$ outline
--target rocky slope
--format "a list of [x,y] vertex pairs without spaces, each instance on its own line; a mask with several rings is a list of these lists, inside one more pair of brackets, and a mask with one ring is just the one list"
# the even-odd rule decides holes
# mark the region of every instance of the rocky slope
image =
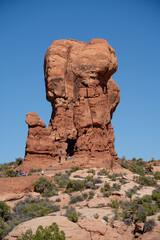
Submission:
[[[135,220],[135,216],[140,216],[138,214],[143,217],[143,212],[140,207],[148,205],[150,209],[154,208],[156,202],[145,196],[152,196],[153,190],[157,189],[157,185],[150,186],[140,185],[135,178],[139,176],[133,173],[128,170],[124,169],[122,173],[120,169],[113,172],[109,172],[104,169],[95,169],[87,169],[70,171],[72,173],[64,177],[65,171],[61,171],[62,175],[57,174],[60,171],[49,170],[45,172],[45,177],[54,182],[59,186],[55,177],[57,176],[63,179],[63,185],[69,175],[68,179],[78,181],[85,181],[85,188],[80,191],[69,191],[68,193],[65,191],[66,187],[62,187],[59,189],[58,196],[53,196],[48,199],[53,200],[53,205],[59,205],[59,211],[52,213],[47,216],[30,220],[20,224],[13,229],[4,239],[7,240],[15,240],[30,227],[34,233],[39,225],[48,226],[55,222],[59,225],[60,229],[65,231],[66,236],[66,240],[70,240],[74,239],[79,240],[83,239],[90,240],[107,240],[122,239],[131,240],[136,238],[143,240],[159,240],[160,234],[160,221],[158,221],[159,212],[158,208],[154,214],[149,214],[144,222]],[[15,178],[14,183],[23,181],[23,188],[26,189],[22,199],[31,195],[32,199],[37,197],[34,192],[33,183],[31,188],[31,182],[34,182],[38,176],[32,176],[28,177],[23,177]],[[68,220],[66,216],[66,209],[72,207],[74,207],[79,214],[78,222],[74,223]],[[129,212],[126,218],[123,211],[124,206],[122,203],[130,204],[137,199],[145,199],[143,200],[139,200],[139,203],[143,201],[143,205],[136,205],[136,209],[133,212],[126,208],[124,210]],[[155,225],[152,231],[146,232],[144,231],[145,227],[145,222],[150,219],[155,219]],[[17,200],[6,198],[6,203],[13,207],[17,203],[20,190],[17,194]],[[104,192],[104,187],[107,182],[112,188]],[[160,170],[160,166],[156,166],[152,172]],[[128,194],[132,188],[132,197]],[[160,184],[160,180],[157,180],[157,184]],[[3,199],[1,194],[0,200],[5,200]],[[154,176],[149,174],[148,177]],[[129,207],[131,205],[125,205]]]

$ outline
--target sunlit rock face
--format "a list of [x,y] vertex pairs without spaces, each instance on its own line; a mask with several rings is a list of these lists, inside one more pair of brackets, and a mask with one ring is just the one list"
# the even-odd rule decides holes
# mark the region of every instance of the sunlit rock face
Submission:
[[26,146],[26,155],[25,159],[29,161],[51,161],[56,163],[58,155],[62,150],[62,157],[69,154],[72,158],[73,163],[85,166],[109,166],[113,164],[117,158],[114,147],[114,132],[111,123],[112,116],[120,100],[120,89],[111,77],[116,71],[118,66],[114,49],[110,46],[106,40],[100,39],[94,39],[88,43],[70,40],[62,40],[54,41],[48,49],[45,56],[44,69],[46,92],[47,100],[52,104],[52,112],[48,130],[45,125],[36,113],[28,113],[26,121],[29,127],[28,136]]

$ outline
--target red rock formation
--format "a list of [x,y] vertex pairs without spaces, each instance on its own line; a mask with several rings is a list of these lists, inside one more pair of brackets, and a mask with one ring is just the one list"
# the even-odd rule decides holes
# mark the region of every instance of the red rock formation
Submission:
[[46,91],[47,100],[51,103],[53,111],[48,129],[46,129],[45,125],[35,112],[27,114],[26,122],[29,127],[29,131],[26,146],[26,155],[25,160],[34,161],[51,161],[56,163],[59,152],[62,150],[62,159],[67,154],[72,156],[72,163],[87,166],[111,166],[117,158],[114,147],[114,132],[111,123],[112,116],[120,100],[120,89],[110,76],[117,70],[118,65],[114,50],[104,39],[94,39],[88,43],[71,40],[60,40],[53,42],[47,51],[45,57],[44,68]]

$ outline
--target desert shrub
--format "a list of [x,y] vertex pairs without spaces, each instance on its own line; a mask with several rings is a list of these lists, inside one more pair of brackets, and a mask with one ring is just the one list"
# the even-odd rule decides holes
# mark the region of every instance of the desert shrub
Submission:
[[155,186],[157,183],[155,179],[147,176],[140,176],[136,178],[136,182],[142,185],[147,186]]
[[60,209],[59,205],[53,205],[53,202],[48,200],[49,199],[41,199],[37,198],[33,199],[32,198],[28,198],[23,201],[18,202],[13,209],[14,213],[12,214],[12,218],[20,222],[26,221],[36,217],[39,217],[47,215],[50,213],[55,212],[60,210]]
[[152,170],[152,166],[147,165],[147,162],[143,161],[143,159],[141,158],[138,159],[134,158],[131,160],[124,160],[119,164],[123,167],[127,169],[128,169],[134,173],[138,174],[142,176],[144,176],[146,174],[150,173]]
[[98,184],[102,182],[102,180],[98,178],[93,178],[93,174],[92,176],[87,176],[84,181],[85,185],[85,188],[90,189],[91,189],[95,190],[99,188],[99,186],[95,184]]
[[108,216],[103,216],[103,221],[104,219],[107,223],[108,221]]
[[121,184],[125,184],[129,182],[127,180],[122,178],[118,178],[118,179]]
[[42,196],[49,197],[56,195],[57,195],[58,189],[55,185],[56,184],[54,184],[45,178],[43,177],[40,178],[35,182],[34,187],[35,192],[38,192],[42,194]]
[[93,215],[95,219],[98,219],[99,218],[99,214],[97,213]]
[[152,231],[155,225],[155,220],[153,219],[151,219],[147,221],[144,223],[143,233],[149,232]]
[[93,198],[95,194],[93,191],[90,191],[89,194],[88,200],[89,198],[89,200]]
[[11,209],[10,208],[5,202],[1,201],[0,202],[0,218],[1,218],[5,221],[7,221],[11,215]]
[[118,200],[117,199],[113,200],[115,199],[111,200],[110,207],[114,208],[118,210],[120,206],[120,204]]
[[65,240],[65,235],[64,231],[59,231],[59,229],[58,225],[54,222],[51,226],[43,228],[43,226],[39,226],[37,229],[35,234],[34,235],[31,229],[28,230],[19,238],[16,240]]
[[15,173],[13,169],[8,169],[6,172],[5,176],[8,177],[15,177]]
[[102,208],[107,207],[107,205],[103,203],[99,203],[96,207],[97,208]]
[[158,221],[160,221],[160,215],[158,215]]
[[1,217],[0,220],[0,239],[1,239],[6,235],[5,232],[7,228],[7,224],[5,222]]
[[103,182],[100,178],[94,178],[93,181],[95,184],[99,184]]
[[89,181],[93,181],[93,176],[88,175],[85,179],[89,182]]
[[88,197],[88,192],[87,194],[86,192],[82,194],[84,200],[86,200]]
[[81,196],[82,195],[78,195],[76,196],[71,196],[69,203],[70,204],[76,204],[74,203],[80,202],[84,200],[83,195]]
[[85,185],[84,181],[78,180],[69,180],[67,184],[65,192],[70,193],[76,191],[80,191],[85,189]]
[[155,202],[156,200],[156,203],[160,209],[160,187],[156,188],[158,189],[153,190],[152,194],[152,198]]
[[69,179],[69,174],[56,173],[54,176],[54,180],[56,184],[57,183],[60,188],[65,188],[70,180]]
[[122,219],[124,220],[129,218],[136,221],[145,222],[147,216],[149,216],[153,215],[159,211],[157,204],[153,203],[152,202],[152,196],[148,195],[147,195],[141,198],[137,198],[132,201],[128,202],[128,201],[122,203],[121,206],[121,207],[123,210],[121,214]]
[[113,181],[116,181],[116,175],[114,174],[109,174],[108,177],[109,178]]
[[98,175],[103,176],[108,176],[109,174],[108,170],[104,168],[102,169],[98,172]]
[[78,170],[82,170],[84,169],[78,166],[72,166],[71,168],[71,172],[76,172]]
[[67,218],[71,221],[73,222],[77,222],[78,220],[78,213],[77,213],[75,208],[71,207],[67,209],[66,214]]
[[79,175],[75,175],[72,177],[77,178],[83,178],[83,177]]
[[156,171],[154,174],[154,178],[157,180],[160,180],[160,171]]
[[132,197],[132,195],[137,193],[137,192],[140,188],[137,186],[135,186],[131,189],[129,189],[125,192],[127,197],[130,198]]
[[58,198],[54,201],[57,202],[61,202],[61,200],[62,199]]
[[5,163],[0,165],[0,170],[5,170],[9,169],[9,165]]
[[116,183],[114,183],[112,187],[113,191],[119,191],[121,189],[121,185]]
[[96,173],[94,169],[90,169],[86,172],[88,173],[92,173],[94,176],[95,174]]
[[112,193],[112,189],[109,183],[106,182],[104,185],[104,187],[101,187],[101,191],[105,197],[109,197]]

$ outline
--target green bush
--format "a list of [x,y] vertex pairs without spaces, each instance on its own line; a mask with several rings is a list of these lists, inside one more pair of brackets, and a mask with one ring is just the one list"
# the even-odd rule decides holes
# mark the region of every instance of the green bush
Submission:
[[156,200],[156,203],[160,209],[160,187],[156,188],[158,189],[153,190],[152,194],[152,198],[155,202]]
[[128,169],[134,173],[138,174],[142,176],[144,176],[146,174],[150,173],[152,170],[153,169],[151,165],[147,165],[147,162],[143,161],[143,159],[141,158],[138,159],[134,158],[131,160],[124,160],[119,164],[123,167],[127,169]]
[[116,175],[114,174],[109,174],[108,177],[109,178],[113,181],[116,181]]
[[54,184],[45,178],[43,177],[40,178],[35,182],[34,187],[35,192],[39,192],[39,193],[43,195],[41,196],[50,197],[56,195],[57,195],[58,189],[55,185],[56,184]]
[[95,194],[93,191],[90,191],[89,194],[88,200],[89,198],[89,200],[93,198]]
[[78,166],[72,166],[71,168],[71,172],[76,172],[78,170],[82,170],[84,169]]
[[77,213],[75,208],[71,207],[67,209],[66,214],[67,218],[71,221],[73,222],[77,222],[78,220],[78,213]]
[[131,189],[129,189],[124,193],[126,193],[126,197],[131,198],[132,198],[132,195],[137,193],[137,191],[141,188],[137,186],[135,186]]
[[76,191],[81,191],[85,189],[85,185],[84,181],[78,180],[69,180],[66,187],[66,191],[64,192],[70,193]]
[[157,180],[160,180],[160,171],[156,171],[154,174],[154,178]]
[[90,169],[86,172],[88,173],[92,173],[94,176],[96,172],[94,169]]
[[0,202],[0,218],[1,218],[5,221],[7,221],[11,215],[11,209],[10,208],[5,202],[1,201]]
[[60,173],[56,173],[54,176],[54,180],[56,184],[57,183],[60,189],[61,188],[65,188],[70,180],[69,179],[69,175],[67,174],[63,174],[59,172]]
[[136,178],[136,182],[142,185],[147,186],[156,186],[157,184],[156,180],[153,178],[146,176],[140,176]]
[[116,198],[115,200],[111,200],[110,207],[114,208],[118,210],[120,206],[120,204],[118,200]]
[[155,220],[153,219],[149,219],[151,220],[146,221],[144,225],[143,232],[143,233],[150,232],[151,232],[156,224],[155,225]]
[[15,173],[13,169],[8,169],[6,172],[5,176],[8,177],[15,177]]
[[39,226],[37,229],[36,233],[34,235],[31,229],[27,230],[25,234],[22,234],[21,238],[16,239],[19,240],[65,240],[65,235],[64,231],[59,231],[59,229],[58,225],[54,222],[51,226],[43,228],[42,226]]
[[85,179],[88,181],[93,181],[93,176],[88,175]]
[[104,187],[101,187],[101,191],[104,195],[105,197],[109,197],[112,193],[112,189],[109,183],[106,182],[104,185]]
[[104,168],[102,169],[98,172],[98,175],[103,176],[108,176],[109,174],[108,170]]
[[82,194],[84,200],[86,200],[88,197],[88,192],[87,194],[86,192]]
[[112,187],[113,191],[119,191],[121,189],[121,185],[116,183],[114,183]]
[[7,225],[5,221],[1,218],[0,219],[0,239],[1,239],[6,235],[5,232],[8,226]]
[[53,205],[53,202],[48,200],[49,199],[41,199],[37,198],[33,199],[32,198],[28,198],[23,201],[18,202],[13,209],[14,213],[12,217],[13,218],[19,222],[21,222],[29,220],[36,217],[39,217],[47,215],[50,213],[55,212],[60,210],[60,209],[59,205]]
[[123,220],[130,219],[131,219],[135,221],[145,222],[147,216],[149,216],[153,215],[159,211],[158,205],[153,202],[152,201],[152,196],[147,195],[141,198],[137,198],[132,201],[128,202],[129,201],[123,202],[121,203],[121,207],[123,211],[122,210],[121,216]]
[[71,196],[69,203],[70,204],[76,204],[74,203],[80,202],[84,200],[83,195],[81,196],[82,195],[78,195],[76,196]]

